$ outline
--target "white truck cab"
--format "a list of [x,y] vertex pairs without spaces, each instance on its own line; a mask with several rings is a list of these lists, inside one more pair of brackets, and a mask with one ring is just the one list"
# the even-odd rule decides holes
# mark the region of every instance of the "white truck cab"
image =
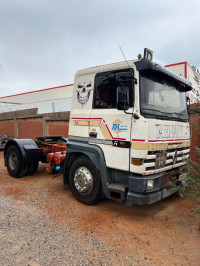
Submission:
[[144,57],[140,60],[133,60],[95,67],[76,72],[73,89],[72,108],[70,115],[69,138],[67,145],[67,153],[64,170],[64,184],[69,184],[73,193],[78,200],[86,204],[95,204],[101,196],[102,190],[106,198],[117,197],[129,205],[135,205],[150,204],[160,200],[176,192],[177,188],[168,184],[171,182],[176,183],[187,176],[187,161],[190,149],[190,135],[185,92],[192,89],[191,84],[185,79],[180,76],[149,60],[148,56],[152,57],[151,51],[145,49]]

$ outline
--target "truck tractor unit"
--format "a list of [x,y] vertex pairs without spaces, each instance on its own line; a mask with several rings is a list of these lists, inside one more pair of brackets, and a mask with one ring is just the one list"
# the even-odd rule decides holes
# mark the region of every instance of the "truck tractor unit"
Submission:
[[46,172],[50,174],[63,173],[64,189],[69,186],[74,196],[81,202],[88,205],[94,205],[103,195],[107,198],[116,198],[129,205],[142,205],[154,203],[178,191],[176,184],[186,183],[188,169],[187,164],[190,148],[190,131],[188,119],[186,99],[186,92],[192,90],[192,86],[189,81],[152,61],[153,52],[145,47],[143,58],[141,55],[138,60],[132,60],[100,66],[78,71],[75,76],[73,88],[72,107],[70,114],[68,139],[58,136],[37,137],[37,141],[29,139],[13,139],[7,142],[4,151],[5,165],[10,175],[16,178],[36,173],[39,162],[46,163]]

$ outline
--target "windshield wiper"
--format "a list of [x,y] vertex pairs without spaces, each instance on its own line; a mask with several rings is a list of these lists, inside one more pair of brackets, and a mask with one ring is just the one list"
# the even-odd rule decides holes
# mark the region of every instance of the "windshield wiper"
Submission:
[[141,111],[145,113],[146,114],[150,114],[158,116],[158,118],[168,120],[171,118],[164,112],[160,111],[156,109],[153,109],[141,108]]
[[187,121],[187,117],[185,116],[185,112],[183,111],[179,113],[175,112],[171,113],[168,114],[170,114],[172,119],[175,119],[179,121]]

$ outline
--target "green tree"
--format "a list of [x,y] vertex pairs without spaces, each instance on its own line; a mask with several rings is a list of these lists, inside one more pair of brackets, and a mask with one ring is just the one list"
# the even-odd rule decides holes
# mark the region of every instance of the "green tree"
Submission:
[[[188,181],[188,185],[185,187],[180,187],[180,192],[182,195],[186,194],[191,193],[195,195],[198,202],[198,206],[197,207],[199,215],[200,213],[200,147],[195,147],[195,148],[197,152],[197,157],[195,161],[193,160],[189,160],[189,168]],[[194,123],[194,125],[199,134],[199,138],[200,136],[200,103],[192,106],[190,111],[192,119],[193,119]]]

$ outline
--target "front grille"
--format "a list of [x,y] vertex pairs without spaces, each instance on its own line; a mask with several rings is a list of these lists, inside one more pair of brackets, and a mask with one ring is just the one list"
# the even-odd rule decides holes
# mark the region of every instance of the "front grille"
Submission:
[[149,151],[148,154],[147,159],[144,160],[144,164],[146,167],[146,171],[158,170],[158,169],[165,168],[167,167],[168,169],[171,165],[171,169],[173,166],[173,168],[177,166],[182,165],[187,161],[189,157],[189,153],[190,149],[187,147],[180,147],[182,148],[172,149],[167,149],[165,152],[167,152],[167,156],[164,165],[160,168],[158,166],[156,163],[156,159],[158,154],[163,152],[164,151]]

